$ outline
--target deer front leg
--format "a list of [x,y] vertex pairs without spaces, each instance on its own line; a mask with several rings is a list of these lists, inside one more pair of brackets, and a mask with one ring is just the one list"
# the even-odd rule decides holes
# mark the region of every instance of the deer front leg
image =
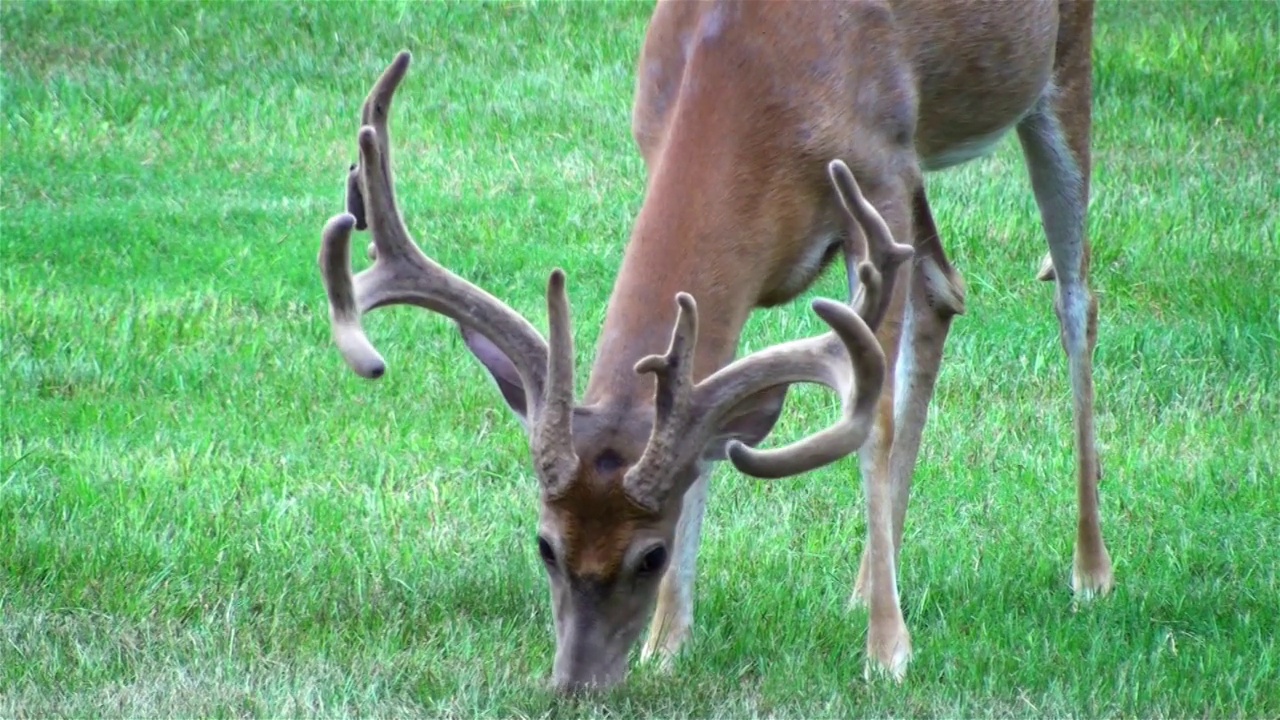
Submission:
[[[894,372],[890,372],[885,381],[877,411],[875,426],[867,442],[859,452],[860,469],[863,482],[867,516],[867,536],[861,568],[852,600],[854,604],[865,604],[869,612],[869,626],[866,653],[866,675],[876,672],[883,673],[898,681],[904,679],[911,652],[910,636],[902,614],[898,593],[893,533],[894,495],[890,470],[896,428],[893,413],[896,380]],[[909,264],[901,268],[889,309],[877,333],[891,371],[896,362],[902,327],[901,318],[908,278],[912,271]]]
[[671,563],[661,582],[655,610],[648,636],[641,653],[641,661],[658,660],[664,669],[670,667],[674,658],[690,635],[693,621],[694,589],[697,555],[700,543],[701,528],[706,506],[711,470],[709,465],[685,494],[680,518],[677,527]]
[[[941,254],[935,238],[933,247],[911,234],[916,223],[936,237],[918,177],[882,188],[870,201],[881,213],[893,238],[911,239],[916,247],[912,262],[897,269],[892,288],[877,335],[890,371],[881,393],[875,428],[859,455],[867,506],[868,536],[852,602],[865,603],[869,611],[867,670],[883,671],[896,680],[902,680],[911,654],[910,636],[903,619],[897,585],[897,553],[910,485],[910,467],[914,462],[923,416],[913,409],[927,404],[947,325],[929,322],[935,315],[921,309],[939,277],[948,275],[939,272],[938,258],[920,254],[931,250]],[[937,339],[936,346],[922,344],[918,335],[924,330]],[[857,250],[856,243],[850,243],[845,250]],[[903,473],[903,456],[910,456]]]
[[[919,186],[912,198],[914,263],[895,368],[893,415],[894,431],[889,467],[893,515],[894,563],[900,555],[906,514],[921,442],[952,319],[964,312],[965,290],[961,277],[946,258],[923,188]],[[864,553],[853,601],[864,603],[870,599],[866,589],[869,553]]]
[[854,595],[855,602],[860,599],[866,602],[869,613],[869,626],[866,653],[866,676],[879,671],[898,681],[903,680],[911,654],[910,636],[902,614],[898,594],[893,536],[893,496],[890,472],[890,457],[893,441],[892,390],[882,396],[876,425],[867,443],[860,452],[860,463],[867,508],[867,540],[863,558],[863,566]]
[[[860,456],[868,505],[868,538],[852,600],[855,605],[865,604],[870,610],[868,661],[900,680],[910,655],[910,638],[901,614],[896,578],[905,519],[917,457],[951,319],[963,310],[963,287],[959,277],[942,256],[919,244],[898,335],[881,339],[887,351],[890,342],[898,346],[892,391],[883,397],[880,424]],[[927,215],[927,205],[918,206]]]

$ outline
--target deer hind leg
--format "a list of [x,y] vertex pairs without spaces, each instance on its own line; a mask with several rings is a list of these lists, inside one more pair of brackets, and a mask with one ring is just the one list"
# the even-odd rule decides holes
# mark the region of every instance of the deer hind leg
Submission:
[[[1087,284],[1089,249],[1086,234],[1088,179],[1088,144],[1089,84],[1085,81],[1050,92],[1017,128],[1048,244],[1056,287],[1055,310],[1059,321],[1061,342],[1067,355],[1072,392],[1077,480],[1078,522],[1071,584],[1079,597],[1108,593],[1113,583],[1111,561],[1100,530],[1098,484],[1101,473],[1096,447],[1092,361],[1097,329],[1097,304]],[[1068,131],[1060,121],[1060,117],[1071,119]]]
[[700,543],[701,528],[706,506],[711,470],[709,466],[685,493],[681,514],[677,527],[671,563],[660,584],[657,603],[647,638],[641,653],[641,661],[657,660],[666,668],[670,668],[674,659],[689,636],[692,628],[697,555]]

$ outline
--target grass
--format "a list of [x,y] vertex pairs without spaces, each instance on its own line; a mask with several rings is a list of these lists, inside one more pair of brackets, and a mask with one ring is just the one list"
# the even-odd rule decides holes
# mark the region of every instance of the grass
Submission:
[[[863,543],[862,495],[851,463],[770,486],[721,469],[715,480],[702,552],[695,642],[671,678],[637,665],[627,686],[606,697],[562,703],[545,690],[553,649],[547,592],[534,545],[536,491],[522,434],[447,322],[408,308],[379,312],[367,324],[391,368],[375,385],[348,373],[331,344],[315,257],[322,222],[337,211],[366,88],[401,47],[417,57],[397,104],[398,183],[409,223],[428,252],[544,324],[541,289],[551,266],[569,270],[581,364],[588,362],[645,175],[628,133],[633,69],[650,6],[646,3],[7,3],[3,4],[0,315],[0,717],[320,715],[537,716],[1280,716],[1275,614],[1280,591],[1280,226],[1276,168],[1280,10],[1275,2],[1106,1],[1098,8],[1094,196],[1090,221],[1102,315],[1097,363],[1105,531],[1118,571],[1113,597],[1075,609],[1067,586],[1074,518],[1069,395],[1048,286],[1031,279],[1045,247],[1015,141],[991,158],[929,180],[945,242],[969,285],[969,312],[953,330],[916,481],[900,582],[917,655],[904,686],[862,681],[866,615],[844,609]],[[749,349],[821,329],[799,303],[753,318],[743,344]],[[803,392],[773,442],[795,437],[832,412],[828,397]],[[841,295],[833,272],[811,294]]]

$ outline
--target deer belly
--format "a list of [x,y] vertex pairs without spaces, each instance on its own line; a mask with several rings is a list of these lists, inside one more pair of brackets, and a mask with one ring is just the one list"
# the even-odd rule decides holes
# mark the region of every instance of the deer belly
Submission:
[[921,167],[926,171],[936,171],[959,165],[990,154],[1016,124],[1016,122],[989,133],[975,137],[971,137],[942,148],[928,156],[924,156],[920,158]]

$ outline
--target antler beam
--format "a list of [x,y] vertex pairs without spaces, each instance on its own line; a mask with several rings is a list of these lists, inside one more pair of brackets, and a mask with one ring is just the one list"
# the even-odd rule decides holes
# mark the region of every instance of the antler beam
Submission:
[[[388,121],[394,94],[410,64],[411,54],[402,51],[382,75],[365,100],[358,140],[361,160],[353,172],[356,182],[349,182],[348,211],[329,219],[323,234],[319,263],[329,299],[333,338],[348,365],[361,376],[375,380],[385,373],[385,363],[363,330],[359,317],[376,308],[397,304],[414,305],[449,317],[465,330],[479,334],[511,363],[523,389],[529,414],[531,447],[548,488],[563,482],[578,462],[572,448],[569,422],[573,399],[573,350],[564,272],[556,269],[549,278],[547,296],[552,335],[551,347],[526,319],[503,302],[428,258],[411,238],[397,204],[392,173]],[[374,265],[352,277],[350,265],[350,234],[363,218],[372,236]]]

